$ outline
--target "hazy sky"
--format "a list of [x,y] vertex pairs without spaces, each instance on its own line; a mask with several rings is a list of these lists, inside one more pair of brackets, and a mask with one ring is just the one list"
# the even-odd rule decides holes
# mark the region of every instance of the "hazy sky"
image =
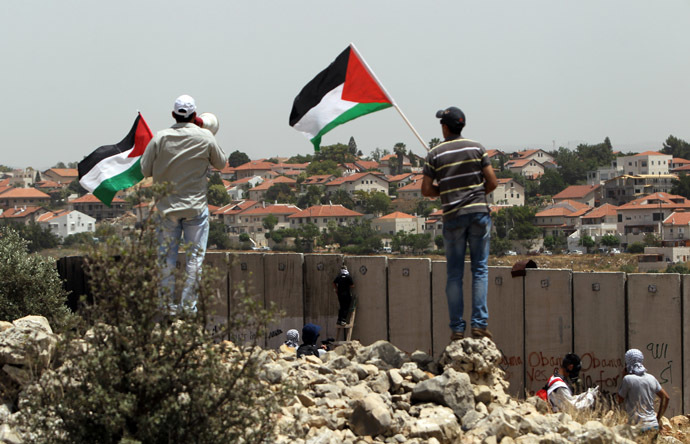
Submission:
[[[61,162],[79,161],[98,146],[118,142],[126,135],[139,109],[154,132],[173,124],[170,115],[175,97],[184,93],[195,97],[199,110],[217,114],[221,125],[217,137],[226,154],[238,149],[255,158],[313,153],[309,140],[287,124],[295,94],[352,41],[426,142],[441,133],[434,111],[454,104],[466,112],[468,123],[463,135],[481,141],[486,147],[512,151],[525,148],[575,147],[580,143],[599,143],[608,135],[615,149],[626,151],[658,150],[669,134],[690,141],[690,0],[468,1],[378,0],[321,1],[131,1],[23,0],[3,3],[0,18],[0,80],[4,113],[0,123],[1,165],[45,169]],[[328,133],[322,144],[347,143],[351,135],[366,155],[377,147],[390,149],[400,141],[420,155],[426,151],[393,108],[362,117]]]

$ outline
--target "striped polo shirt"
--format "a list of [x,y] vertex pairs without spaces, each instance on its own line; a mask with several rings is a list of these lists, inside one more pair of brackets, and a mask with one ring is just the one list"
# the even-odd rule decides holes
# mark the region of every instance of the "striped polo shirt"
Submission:
[[444,222],[458,215],[473,213],[489,213],[489,208],[487,203],[482,168],[491,164],[484,147],[478,142],[458,137],[459,138],[446,140],[429,151],[423,170],[423,174],[436,180],[439,186]]

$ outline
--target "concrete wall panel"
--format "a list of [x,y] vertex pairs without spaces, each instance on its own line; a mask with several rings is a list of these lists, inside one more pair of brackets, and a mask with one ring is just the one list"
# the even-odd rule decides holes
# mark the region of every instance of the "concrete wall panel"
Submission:
[[572,351],[572,301],[571,270],[552,270],[528,269],[525,279],[525,368],[526,373],[525,382],[526,390],[533,392],[542,388],[555,369],[560,365],[565,354]]
[[501,351],[503,357],[500,366],[505,373],[509,384],[509,393],[514,396],[523,397],[525,388],[524,361],[523,357],[524,349],[524,309],[523,286],[524,277],[512,277],[510,267],[489,267],[488,289],[489,329],[493,333],[494,342]]
[[628,279],[628,348],[636,348],[641,350],[645,357],[644,364],[647,370],[658,379],[662,386],[670,396],[669,407],[666,414],[669,418],[682,413],[682,367],[683,361],[681,343],[681,298],[680,277],[676,274],[629,274]]
[[[207,308],[207,313],[209,313],[209,322],[207,326],[210,330],[216,332],[223,325],[227,325],[229,318],[229,305],[228,276],[229,272],[228,265],[228,254],[224,252],[207,252],[204,261],[204,265],[215,269],[218,274],[218,279],[215,286],[217,293],[212,296]],[[224,335],[218,339],[227,339],[227,335]]]
[[625,332],[625,273],[593,273],[573,272],[573,297],[575,302],[573,307],[574,351],[582,358],[582,369],[580,378],[585,388],[599,386],[602,394],[614,395],[617,391],[624,374]]
[[[450,337],[452,333],[449,325],[450,321],[446,294],[445,292],[447,276],[446,271],[447,261],[433,261],[432,266],[432,327],[433,355],[438,358],[443,352],[450,342]],[[466,337],[470,337],[470,324],[472,301],[471,290],[472,286],[471,269],[470,262],[465,262],[463,281],[463,298],[464,304],[463,317],[467,323],[466,328]]]
[[688,324],[690,321],[690,275],[682,275],[681,281],[683,294],[683,315],[681,323],[682,326],[681,333],[683,337],[683,413],[690,411],[690,324]]
[[[246,294],[250,296],[259,303],[260,307],[265,307],[264,277],[264,253],[235,253],[230,255],[229,284],[229,315],[232,321],[233,318],[243,319],[245,314],[238,305],[238,301]],[[230,332],[230,336],[231,340],[237,343],[242,343],[249,344],[256,340],[258,345],[266,347],[266,336],[264,335],[260,338],[256,338],[255,329],[249,328]]]
[[301,330],[304,324],[303,293],[304,284],[303,279],[303,255],[294,253],[264,254],[264,280],[265,298],[267,306],[270,301],[275,302],[276,308],[285,312],[285,316],[268,326],[267,348],[272,349],[278,348],[285,339],[285,333],[290,329]]
[[390,342],[402,350],[409,352],[420,350],[430,354],[432,353],[430,274],[431,260],[424,258],[409,259],[405,258],[388,259],[388,302]]
[[[380,340],[388,340],[387,278],[387,256],[346,256],[344,260],[351,274],[355,285],[353,292],[356,298],[357,307],[355,321],[352,333],[352,339],[360,341],[364,345],[368,345]],[[337,340],[342,339],[342,334]]]
[[337,294],[333,287],[333,281],[338,274],[343,261],[343,256],[336,254],[306,254],[304,258],[305,266],[304,276],[305,282],[305,298],[304,311],[305,323],[311,322],[322,327],[320,339],[336,338],[336,324],[339,305]]

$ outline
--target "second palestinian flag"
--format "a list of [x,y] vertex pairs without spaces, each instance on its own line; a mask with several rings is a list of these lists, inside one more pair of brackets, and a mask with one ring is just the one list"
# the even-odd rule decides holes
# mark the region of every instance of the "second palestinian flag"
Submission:
[[127,136],[117,144],[101,146],[80,162],[78,164],[79,183],[86,189],[94,194],[101,201],[109,207],[117,191],[131,187],[143,179],[143,175],[140,166],[140,159],[153,135],[150,129],[139,113],[132,128]]
[[392,102],[367,69],[353,47],[349,45],[326,69],[321,72],[303,88],[294,101],[289,121],[291,126],[304,133],[310,139],[316,151],[320,150],[321,137],[332,129],[339,125],[366,114],[393,106]]

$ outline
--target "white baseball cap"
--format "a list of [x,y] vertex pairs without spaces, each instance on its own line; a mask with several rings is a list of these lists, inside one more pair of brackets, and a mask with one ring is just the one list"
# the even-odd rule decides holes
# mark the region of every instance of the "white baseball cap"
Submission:
[[173,112],[178,115],[184,117],[188,117],[192,114],[196,112],[196,107],[194,98],[188,95],[181,95],[175,100]]

